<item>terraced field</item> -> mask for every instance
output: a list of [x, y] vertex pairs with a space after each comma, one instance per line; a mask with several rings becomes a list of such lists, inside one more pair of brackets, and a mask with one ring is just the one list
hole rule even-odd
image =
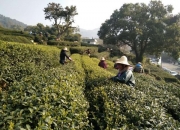
[[3, 42], [1, 40], [0, 45], [0, 79], [7, 82], [7, 87], [1, 87], [0, 95], [1, 99], [0, 106], [0, 129], [4, 130], [25, 129], [29, 130], [33, 129], [38, 130], [44, 129], [51, 130], [49, 129], [77, 130], [81, 129], [88, 130], [94, 129], [105, 130], [150, 129], [180, 129], [180, 89], [179, 83], [166, 82], [162, 79], [158, 81], [155, 69], [151, 74], [143, 74], [135, 73], [136, 83], [136, 87], [132, 88], [123, 84], [113, 82], [108, 79], [116, 74], [113, 68], [113, 62], [107, 60], [108, 66], [108, 70], [103, 69], [98, 66], [98, 59], [89, 57], [84, 55], [74, 54], [71, 56], [74, 62], [69, 62], [63, 66], [59, 64], [59, 49], [55, 47]]

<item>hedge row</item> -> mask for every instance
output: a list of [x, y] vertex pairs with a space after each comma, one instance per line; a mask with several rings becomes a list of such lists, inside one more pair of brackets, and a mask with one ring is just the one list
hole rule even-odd
[[[156, 129], [167, 129], [171, 128], [175, 129], [180, 127], [180, 124], [174, 116], [168, 114], [170, 113], [166, 111], [172, 109], [169, 109], [160, 103], [165, 99], [160, 98], [156, 98], [149, 93], [145, 92], [149, 90], [144, 87], [149, 85], [147, 81], [142, 83], [138, 82], [145, 79], [138, 76], [139, 80], [137, 83], [137, 87], [131, 89], [129, 86], [123, 85], [119, 83], [114, 83], [106, 78], [112, 75], [105, 70], [97, 67], [97, 63], [90, 59], [84, 58], [84, 62], [83, 62], [85, 70], [87, 74], [86, 77], [88, 77], [89, 81], [87, 79], [87, 85], [86, 96], [88, 100], [90, 105], [89, 112], [89, 118], [95, 129], [151, 129], [149, 128]], [[174, 107], [174, 105], [178, 106], [179, 101], [177, 97], [175, 101], [168, 106]], [[151, 89], [154, 90], [158, 84], [154, 83]], [[178, 113], [178, 109], [176, 106], [173, 110]], [[137, 88], [142, 85], [144, 91]], [[169, 96], [173, 96], [171, 94], [165, 93]], [[156, 93], [156, 95], [160, 95], [161, 91], [160, 93]], [[134, 74], [137, 76], [140, 74]], [[100, 78], [102, 80], [96, 80]], [[112, 65], [108, 67], [113, 67]], [[148, 77], [145, 78], [149, 79]]]
[[2, 61], [0, 65], [0, 77], [10, 82], [7, 88], [0, 91], [0, 96], [1, 100], [0, 105], [0, 129], [10, 129], [8, 130], [19, 129], [72, 129], [77, 130], [82, 129], [86, 130], [97, 129], [155, 129], [176, 129], [180, 128], [180, 121], [179, 117], [180, 113], [179, 107], [180, 103], [179, 96], [178, 97], [179, 87], [162, 81], [158, 81], [150, 76], [150, 75], [135, 73], [136, 81], [136, 87], [132, 88], [126, 85], [112, 82], [109, 78], [115, 75], [117, 73], [113, 69], [113, 62], [107, 61], [108, 65], [108, 69], [103, 69], [98, 66], [99, 59], [94, 58], [84, 55], [74, 54], [70, 57], [75, 61], [69, 62], [65, 65], [59, 65], [59, 49], [55, 47], [10, 43], [0, 42], [0, 60]]
[[26, 43], [32, 43], [30, 39], [28, 39], [25, 37], [21, 36], [7, 35], [0, 35], [0, 40], [2, 41], [13, 42]]
[[84, 92], [84, 84], [81, 77], [77, 78], [80, 72], [74, 69], [72, 69], [78, 66], [72, 63], [65, 66], [60, 65], [57, 57], [59, 56], [59, 49], [53, 47], [28, 45], [11, 43], [8, 44], [0, 42], [1, 55], [0, 58], [1, 62], [0, 71], [1, 78], [5, 79], [8, 83], [11, 79], [12, 82], [8, 84], [7, 89], [1, 90], [0, 95], [1, 100], [0, 105], [0, 129], [5, 129], [11, 130], [18, 129], [64, 129], [86, 129], [90, 128], [88, 122], [88, 117], [87, 113], [88, 103], [84, 97], [83, 90]]
[[70, 50], [71, 54], [77, 53], [83, 55], [81, 54], [86, 54], [86, 50], [89, 49], [91, 54], [92, 55], [98, 52], [98, 48], [96, 47], [71, 47]]
[[76, 42], [62, 41], [57, 41], [51, 40], [47, 42], [47, 45], [51, 45], [60, 46], [79, 46], [82, 44], [80, 42]]
[[21, 31], [12, 30], [4, 28], [0, 28], [0, 33], [1, 35], [14, 36], [21, 36], [26, 38], [30, 40], [31, 39], [33, 39], [33, 36], [28, 34], [28, 33]]

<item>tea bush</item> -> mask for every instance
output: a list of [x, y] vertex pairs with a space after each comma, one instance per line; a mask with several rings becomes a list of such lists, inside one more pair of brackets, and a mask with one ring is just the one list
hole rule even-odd
[[[88, 78], [86, 81], [86, 96], [88, 100], [90, 105], [89, 112], [89, 118], [95, 129], [146, 129], [153, 128], [157, 129], [172, 128], [179, 128], [179, 122], [175, 116], [171, 115], [170, 116], [168, 111], [167, 113], [167, 109], [168, 108], [161, 104], [163, 102], [157, 102], [164, 99], [160, 98], [157, 99], [148, 93], [148, 94], [143, 92], [148, 90], [146, 89], [142, 90], [138, 89], [140, 85], [142, 87], [147, 84], [143, 81], [142, 85], [139, 81], [144, 80], [143, 78], [139, 77], [139, 74], [134, 74], [139, 78], [137, 83], [137, 87], [133, 88], [119, 83], [114, 83], [107, 79], [113, 75], [102, 68], [97, 67], [97, 61], [94, 59], [84, 58], [84, 67]], [[177, 106], [179, 102], [178, 98], [172, 98], [177, 100], [175, 102], [168, 106], [168, 107], [176, 105]], [[177, 111], [173, 114], [178, 114], [178, 107], [172, 109]], [[157, 83], [155, 83], [151, 89], [153, 90]], [[169, 96], [173, 96], [170, 93]]]
[[47, 45], [51, 45], [60, 46], [80, 46], [80, 43], [79, 42], [75, 42], [63, 41], [59, 41], [51, 40], [47, 42]]
[[80, 54], [86, 54], [85, 50], [86, 51], [87, 49], [91, 49], [90, 50], [91, 55], [97, 52], [98, 50], [98, 48], [96, 47], [71, 47], [70, 50], [71, 54], [77, 53]]
[[89, 129], [88, 118], [87, 113], [88, 103], [85, 99], [83, 93], [84, 83], [79, 76], [78, 80], [79, 72], [73, 69], [76, 65], [72, 63], [66, 66], [59, 65], [57, 56], [59, 56], [59, 49], [55, 48], [49, 48], [45, 46], [35, 46], [22, 44], [8, 43], [10, 44], [2, 43], [0, 44], [1, 54], [1, 60], [3, 60], [3, 64], [1, 64], [1, 77], [8, 80], [9, 76], [13, 82], [8, 85], [8, 91], [1, 91], [0, 95], [1, 99], [0, 106], [0, 112], [2, 116], [0, 118], [0, 128], [3, 129], [69, 129]]
[[[180, 95], [180, 87], [178, 82], [167, 82], [163, 80], [167, 77], [161, 73], [161, 71], [155, 68], [150, 68], [151, 74], [146, 74], [134, 73], [136, 80], [136, 86], [132, 88], [124, 84], [112, 82], [109, 78], [116, 75], [117, 70], [113, 69], [114, 62], [106, 60], [108, 67], [106, 70], [98, 66], [99, 59], [95, 58], [90, 58], [89, 56], [76, 54], [71, 55], [73, 61], [63, 65], [59, 65], [59, 56], [60, 48], [49, 46], [12, 43], [1, 42], [0, 43], [0, 79], [4, 79], [8, 82], [7, 89], [0, 91], [0, 96], [1, 100], [0, 105], [0, 127], [2, 130], [25, 129], [33, 129], [37, 130], [42, 129], [50, 129], [77, 130], [81, 129], [86, 130], [91, 130], [96, 129], [101, 130], [118, 129], [131, 129], [135, 130], [142, 129], [180, 129]], [[161, 77], [161, 80], [156, 80], [154, 75]]]
[[13, 42], [26, 43], [32, 43], [31, 40], [30, 40], [25, 37], [20, 36], [6, 35], [0, 35], [0, 40], [2, 41]]

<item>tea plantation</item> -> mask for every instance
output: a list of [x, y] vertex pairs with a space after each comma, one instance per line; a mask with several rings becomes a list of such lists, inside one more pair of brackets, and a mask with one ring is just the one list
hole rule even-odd
[[136, 87], [132, 88], [123, 84], [112, 82], [108, 79], [112, 76], [117, 75], [113, 68], [113, 62], [107, 61], [108, 65], [108, 69], [104, 70], [97, 65], [99, 60], [95, 58], [91, 58], [85, 55], [75, 54], [71, 55], [73, 62], [69, 62], [64, 66], [59, 64], [59, 49], [55, 47], [27, 44], [0, 42], [0, 80], [8, 83], [4, 85], [1, 84], [0, 93], [0, 129], [3, 130], [81, 130], [137, 130], [141, 129], [156, 130], [164, 129], [169, 130], [180, 129], [180, 86], [179, 81], [167, 82], [164, 78], [160, 77], [161, 70], [159, 75], [152, 70], [151, 74], [145, 74], [134, 73], [136, 80]]

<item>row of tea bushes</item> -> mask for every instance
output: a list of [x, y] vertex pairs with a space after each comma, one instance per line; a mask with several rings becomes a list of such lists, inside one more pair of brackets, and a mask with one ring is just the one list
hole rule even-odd
[[180, 88], [171, 84], [167, 83], [159, 82], [151, 78], [148, 78], [143, 75], [137, 75], [137, 85], [136, 89], [140, 90], [148, 96], [155, 100], [156, 100], [157, 104], [158, 103], [165, 108], [166, 113], [170, 114], [173, 118], [179, 122], [180, 122], [180, 110], [179, 108], [180, 104], [180, 100], [179, 96]]
[[[13, 75], [12, 83], [8, 85], [8, 89], [0, 92], [0, 96], [1, 100], [0, 105], [0, 128], [12, 130], [17, 129], [83, 129], [87, 129], [89, 128], [87, 111], [88, 107], [88, 102], [85, 100], [83, 90], [84, 92], [84, 83], [79, 76], [79, 71], [73, 68], [78, 67], [74, 63], [70, 63], [65, 66], [60, 65], [57, 57], [59, 56], [59, 49], [51, 47], [51, 48], [43, 46], [24, 45], [12, 43], [7, 44], [1, 42], [0, 47], [3, 56], [0, 57], [3, 61], [0, 67], [1, 71], [1, 75], [4, 79], [8, 79], [9, 75]], [[40, 60], [36, 63], [35, 60], [37, 56]], [[9, 68], [7, 73], [4, 69]], [[15, 63], [13, 68], [12, 63]], [[17, 63], [16, 60], [20, 60]]]
[[1, 97], [0, 110], [1, 110], [0, 125], [1, 129], [8, 129], [10, 126], [13, 129], [18, 129], [22, 128], [27, 129], [81, 129], [88, 128], [88, 122], [87, 113], [88, 103], [84, 98], [82, 86], [79, 85], [73, 70], [67, 72], [65, 67], [63, 67], [58, 69], [58, 68], [50, 70], [41, 74], [37, 74], [32, 77], [28, 77], [28, 79], [25, 79], [21, 82], [14, 82], [10, 87], [7, 92], [1, 93]]
[[10, 129], [8, 130], [19, 129], [61, 129], [65, 130], [71, 129], [75, 130], [84, 129], [92, 130], [91, 129], [170, 129], [176, 129], [180, 128], [179, 117], [179, 99], [178, 94], [175, 90], [179, 91], [179, 87], [156, 81], [149, 76], [144, 74], [135, 74], [136, 80], [136, 87], [132, 88], [126, 85], [112, 82], [109, 78], [115, 75], [116, 73], [113, 69], [113, 62], [107, 61], [109, 68], [106, 70], [98, 66], [98, 59], [83, 55], [75, 54], [71, 56], [74, 61], [69, 62], [65, 65], [59, 65], [59, 49], [55, 47], [41, 46], [10, 43], [9, 44], [1, 42], [0, 45], [0, 52], [2, 63], [0, 66], [0, 78], [9, 79], [8, 77], [14, 81], [8, 85], [8, 89], [0, 92], [0, 96], [1, 100], [0, 105], [0, 129]]
[[85, 88], [85, 75], [86, 75], [84, 71], [84, 69], [82, 65], [82, 56], [78, 54], [73, 54], [72, 57], [74, 65], [74, 69], [73, 67], [74, 71], [78, 74], [76, 74], [76, 78], [79, 82], [78, 83], [82, 85], [80, 86], [84, 86], [83, 89]]
[[0, 62], [1, 60], [0, 69], [0, 76], [9, 82], [18, 81], [22, 80], [20, 79], [22, 78], [27, 76], [28, 75], [32, 75], [36, 70], [33, 68], [37, 67], [42, 71], [46, 70], [50, 68], [55, 67], [59, 65], [59, 49], [53, 47], [50, 49], [49, 47], [36, 45], [25, 44], [13, 43], [8, 43], [0, 41]]
[[0, 27], [0, 39], [1, 41], [12, 42], [27, 43], [32, 43], [31, 40], [35, 38], [27, 33], [21, 31], [17, 31], [3, 28]]
[[163, 72], [161, 67], [158, 67], [154, 65], [146, 65], [144, 69], [146, 70], [144, 71], [150, 71], [150, 75], [151, 75], [155, 77], [156, 77], [157, 80], [166, 81], [164, 82], [172, 83], [172, 82], [180, 84], [180, 81], [174, 76], [173, 76], [165, 71], [164, 70]]
[[47, 42], [47, 45], [62, 46], [79, 46], [82, 44], [80, 42], [76, 42], [64, 41], [59, 41], [51, 40]]
[[85, 70], [86, 76], [86, 87], [88, 87], [88, 85], [92, 86], [96, 86], [97, 83], [101, 82], [105, 82], [107, 78], [113, 76], [111, 75], [113, 74], [108, 71], [106, 71], [102, 68], [98, 66], [98, 63], [93, 61], [90, 57], [86, 56], [82, 56], [82, 63]]
[[[83, 57], [83, 65], [86, 73], [86, 77], [88, 77], [86, 81], [86, 96], [88, 100], [90, 105], [89, 112], [89, 118], [95, 129], [151, 129], [149, 128], [156, 129], [171, 129], [171, 128], [175, 129], [180, 127], [180, 123], [166, 111], [165, 107], [159, 102], [156, 100], [162, 100], [161, 103], [165, 99], [157, 99], [152, 96], [149, 93], [143, 92], [148, 90], [144, 88], [144, 91], [137, 89], [139, 85], [143, 86], [150, 85], [144, 82], [141, 85], [139, 81], [145, 80], [138, 75], [140, 74], [135, 74], [136, 77], [139, 78], [135, 89], [125, 85], [118, 83], [114, 83], [109, 80], [108, 81], [108, 77], [113, 76], [108, 71], [97, 66], [97, 60], [88, 58], [89, 57]], [[156, 82], [153, 86], [152, 90], [155, 89], [158, 85]], [[178, 100], [175, 101], [179, 102]], [[175, 108], [177, 110], [179, 109]]]
[[71, 54], [77, 53], [78, 54], [82, 54], [80, 55], [85, 54], [86, 54], [86, 50], [89, 49], [91, 54], [92, 55], [98, 52], [98, 47], [71, 47], [70, 50]]
[[[107, 66], [106, 70], [114, 74], [115, 76], [118, 72], [119, 71], [114, 68], [114, 62], [107, 60], [104, 61], [106, 62]], [[96, 61], [97, 66], [99, 62], [100, 62], [101, 58], [97, 59], [98, 58], [91, 58], [95, 63]]]
[[33, 39], [33, 36], [31, 35], [29, 35], [29, 33], [21, 31], [13, 30], [1, 27], [0, 28], [0, 33], [1, 35], [5, 35], [9, 36], [7, 35], [12, 36], [20, 36], [24, 37], [28, 39]]
[[1, 33], [0, 38], [0, 40], [3, 41], [9, 42], [13, 42], [26, 43], [32, 43], [30, 39], [28, 39], [25, 37], [21, 36], [7, 35], [2, 35]]
[[[89, 123], [93, 125], [93, 129], [106, 129], [107, 127], [107, 119], [106, 121], [107, 115], [106, 117], [107, 111], [109, 114], [113, 110], [112, 107], [116, 108], [115, 104], [111, 103], [111, 102], [107, 96], [107, 95], [104, 91], [103, 92], [104, 88], [103, 86], [99, 86], [99, 84], [107, 84], [108, 82], [107, 77], [111, 76], [112, 75], [110, 72], [106, 71], [98, 66], [97, 63], [92, 60], [92, 58], [90, 58], [87, 56], [82, 56], [82, 61], [83, 67], [85, 71], [86, 75], [86, 80], [85, 84], [86, 84], [85, 94], [90, 106], [88, 110], [89, 112]], [[106, 107], [108, 106], [113, 106], [111, 107]], [[115, 126], [111, 127], [112, 128]]]

